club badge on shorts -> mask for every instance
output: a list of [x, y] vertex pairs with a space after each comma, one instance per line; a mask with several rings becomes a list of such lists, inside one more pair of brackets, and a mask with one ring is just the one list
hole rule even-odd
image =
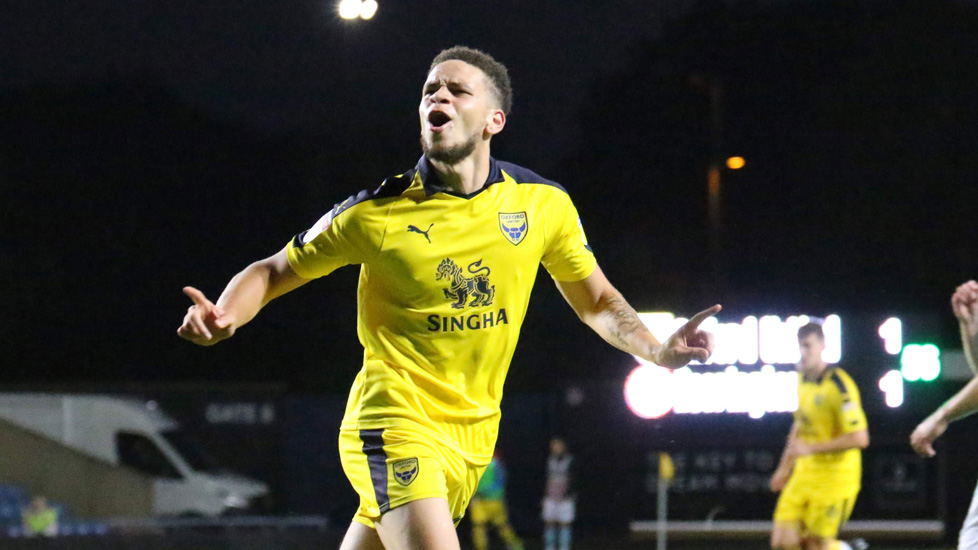
[[526, 212], [508, 213], [499, 212], [498, 215], [500, 228], [505, 237], [514, 245], [518, 245], [525, 238], [528, 227], [528, 221]]
[[400, 460], [392, 464], [392, 468], [396, 481], [403, 486], [408, 486], [415, 480], [419, 472], [419, 464], [417, 458], [407, 458], [409, 459]]

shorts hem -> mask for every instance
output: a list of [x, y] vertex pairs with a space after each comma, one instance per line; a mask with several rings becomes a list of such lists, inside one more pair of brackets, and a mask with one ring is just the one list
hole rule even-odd
[[398, 507], [402, 506], [411, 502], [427, 498], [440, 498], [447, 502], [447, 497], [440, 493], [421, 493], [414, 495], [410, 495], [393, 500], [386, 504], [386, 507], [375, 517], [368, 516], [360, 510], [354, 515], [353, 520], [366, 526], [372, 529], [376, 529], [374, 523], [378, 520], [386, 513]]
[[387, 511], [389, 511], [406, 504], [419, 500], [429, 498], [439, 498], [448, 502], [447, 496], [439, 492], [440, 493], [423, 493], [413, 494], [398, 498], [389, 502]]
[[359, 514], [355, 514], [352, 521], [359, 523], [371, 529], [376, 529], [375, 525], [373, 520], [363, 516]]

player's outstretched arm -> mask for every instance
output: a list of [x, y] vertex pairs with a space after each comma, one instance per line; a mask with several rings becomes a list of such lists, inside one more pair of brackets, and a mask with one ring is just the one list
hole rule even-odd
[[693, 360], [706, 361], [713, 351], [713, 338], [711, 334], [697, 329], [701, 322], [720, 311], [721, 307], [717, 305], [698, 313], [664, 342], [660, 343], [640, 320], [636, 312], [610, 283], [598, 266], [594, 272], [582, 281], [571, 282], [557, 281], [557, 285], [562, 294], [580, 318], [606, 341], [621, 350], [669, 368], [678, 368]]
[[236, 330], [254, 318], [263, 306], [273, 299], [301, 286], [310, 281], [297, 275], [288, 264], [287, 253], [285, 249], [274, 255], [253, 263], [233, 277], [218, 300], [217, 304], [212, 303], [202, 292], [193, 287], [184, 287], [183, 292], [194, 301], [177, 332], [180, 337], [202, 346], [209, 346], [232, 336]]
[[959, 286], [952, 296], [951, 303], [954, 314], [958, 320], [961, 334], [963, 349], [967, 362], [973, 373], [978, 374], [978, 282], [971, 280]]
[[[926, 457], [934, 456], [936, 452], [933, 447], [933, 442], [945, 432], [950, 422], [969, 415], [978, 410], [978, 378], [975, 378], [950, 399], [917, 426], [910, 436], [910, 444], [919, 455]], [[971, 280], [957, 287], [951, 299], [952, 310], [959, 323], [963, 349], [969, 366], [973, 372], [978, 373], [978, 282]]]
[[934, 456], [936, 452], [933, 447], [933, 442], [945, 432], [950, 422], [966, 417], [978, 410], [978, 377], [971, 380], [968, 384], [916, 427], [910, 437], [910, 444], [919, 455], [926, 457]]

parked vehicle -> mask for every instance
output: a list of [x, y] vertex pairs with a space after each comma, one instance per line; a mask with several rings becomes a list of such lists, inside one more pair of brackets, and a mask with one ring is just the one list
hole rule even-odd
[[224, 470], [216, 461], [153, 402], [119, 397], [89, 394], [0, 393], [0, 419], [42, 435], [83, 453], [118, 466], [131, 468], [154, 479], [154, 513], [169, 515], [198, 515], [211, 516], [246, 510], [256, 501], [268, 493], [268, 485]]

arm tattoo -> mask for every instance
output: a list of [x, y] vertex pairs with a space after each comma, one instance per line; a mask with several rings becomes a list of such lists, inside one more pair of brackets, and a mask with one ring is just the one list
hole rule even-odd
[[608, 315], [605, 323], [610, 335], [615, 341], [616, 345], [624, 351], [630, 351], [627, 336], [637, 332], [649, 332], [638, 317], [637, 313], [625, 300], [622, 296], [618, 295], [608, 299], [605, 310]]

